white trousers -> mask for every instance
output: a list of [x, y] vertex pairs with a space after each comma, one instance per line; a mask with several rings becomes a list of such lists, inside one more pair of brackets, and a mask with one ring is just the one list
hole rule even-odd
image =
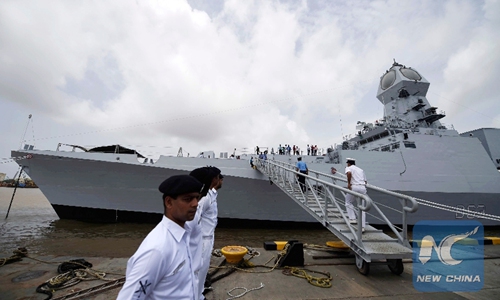
[[[346, 193], [345, 203], [348, 216], [350, 220], [357, 220], [356, 212], [357, 206], [356, 198], [353, 194]], [[366, 194], [366, 187], [363, 185], [351, 185], [352, 191], [357, 192], [361, 194]], [[365, 227], [366, 217], [366, 212], [362, 210], [362, 227]]]
[[204, 289], [204, 285], [210, 264], [210, 261], [214, 243], [214, 237], [203, 237], [202, 242], [202, 254], [201, 267], [198, 274], [199, 283], [198, 290], [200, 297], [199, 299], [204, 299], [203, 293]]

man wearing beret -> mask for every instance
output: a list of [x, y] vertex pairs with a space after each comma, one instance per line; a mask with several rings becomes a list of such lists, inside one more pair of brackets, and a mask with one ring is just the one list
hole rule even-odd
[[126, 280], [116, 299], [132, 299], [136, 300], [151, 299], [198, 299], [197, 291], [198, 291], [197, 281], [194, 271], [197, 263], [193, 257], [194, 253], [190, 247], [193, 228], [194, 224], [189, 222], [195, 217], [203, 185], [200, 181], [190, 175], [177, 175], [166, 179], [158, 188], [163, 195], [164, 215], [161, 222], [153, 229], [143, 241], [134, 255], [127, 261]]
[[210, 260], [214, 242], [214, 233], [217, 222], [218, 211], [217, 208], [217, 191], [214, 189], [220, 187], [220, 176], [221, 171], [215, 167], [204, 167], [193, 170], [190, 174], [205, 185], [201, 195], [206, 194], [199, 202], [198, 210], [194, 219], [188, 223], [197, 223], [200, 227], [193, 230], [191, 241], [196, 261], [199, 268], [194, 269], [198, 279], [198, 295], [199, 299], [204, 299], [203, 293], [207, 274], [210, 264]]

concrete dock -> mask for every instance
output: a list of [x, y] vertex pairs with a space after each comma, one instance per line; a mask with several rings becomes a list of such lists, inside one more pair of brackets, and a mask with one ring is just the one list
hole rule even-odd
[[[372, 264], [368, 277], [358, 272], [353, 256], [334, 249], [326, 251], [304, 247], [304, 267], [311, 276], [324, 277], [323, 273], [332, 274], [331, 287], [327, 288], [318, 287], [311, 284], [304, 278], [284, 274], [284, 268], [273, 269], [264, 267], [249, 268], [244, 271], [237, 270], [211, 284], [214, 290], [206, 294], [206, 299], [230, 299], [229, 290], [234, 298], [247, 290], [251, 290], [238, 299], [366, 299], [370, 298], [383, 299], [430, 299], [439, 297], [441, 299], [497, 299], [500, 294], [500, 247], [493, 245], [485, 245], [484, 276], [485, 280], [482, 290], [475, 292], [458, 292], [428, 293], [419, 292], [413, 287], [412, 268], [411, 260], [404, 263], [404, 272], [399, 276], [392, 273], [386, 265]], [[60, 263], [74, 259], [83, 258], [94, 265], [92, 269], [107, 273], [105, 277], [111, 282], [100, 280], [82, 281], [75, 285], [65, 289], [54, 291], [52, 299], [115, 299], [122, 285], [111, 286], [112, 281], [124, 277], [128, 258], [49, 256], [33, 256], [29, 255], [20, 261], [10, 263], [0, 267], [0, 298], [5, 300], [14, 299], [46, 299], [47, 295], [36, 292], [36, 287], [57, 274], [57, 268]], [[260, 255], [249, 259], [254, 264], [272, 267], [279, 251], [258, 248]], [[212, 266], [219, 266], [225, 259], [213, 256]], [[81, 293], [91, 288], [95, 289], [104, 284], [111, 285], [99, 291]], [[219, 269], [215, 276], [223, 274], [230, 269]], [[317, 271], [322, 273], [311, 273]], [[232, 290], [237, 287], [241, 289]]]

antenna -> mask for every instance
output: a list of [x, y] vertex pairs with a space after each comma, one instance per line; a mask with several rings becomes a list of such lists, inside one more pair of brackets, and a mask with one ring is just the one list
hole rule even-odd
[[26, 125], [26, 127], [23, 135], [21, 140], [19, 149], [22, 149], [23, 142], [25, 141], [25, 136], [30, 122], [32, 117], [32, 114], [29, 114], [28, 121]]
[[341, 134], [342, 138], [344, 136], [343, 133], [342, 121], [341, 114], [341, 109], [339, 101], [337, 100], [339, 112], [339, 116], [340, 124]]

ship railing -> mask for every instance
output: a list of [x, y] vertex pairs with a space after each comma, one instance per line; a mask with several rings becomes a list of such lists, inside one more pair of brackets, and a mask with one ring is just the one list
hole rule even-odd
[[[329, 221], [329, 217], [341, 216], [345, 224], [349, 224], [349, 220], [347, 216], [342, 202], [335, 200], [334, 191], [336, 189], [352, 194], [358, 198], [358, 208], [367, 212], [371, 207], [372, 200], [368, 195], [364, 195], [334, 184], [312, 176], [303, 174], [297, 171], [294, 166], [284, 162], [272, 160], [273, 161], [259, 159], [258, 165], [264, 169], [264, 173], [268, 174], [271, 180], [283, 185], [288, 190], [291, 195], [295, 195], [299, 194], [302, 196], [300, 202], [309, 208], [316, 208], [320, 209], [320, 213], [315, 213], [313, 216], [325, 226], [327, 226]], [[348, 226], [348, 229], [352, 234], [358, 245], [363, 243], [361, 238], [362, 230], [362, 223], [358, 221], [358, 227], [356, 231], [352, 226]], [[298, 181], [298, 175], [307, 177], [305, 183], [308, 189], [312, 193], [303, 193]], [[350, 244], [349, 240], [345, 240], [346, 244]], [[333, 213], [330, 212], [330, 208], [334, 209]], [[325, 187], [332, 187], [328, 189]]]
[[[370, 184], [366, 184], [367, 190], [377, 191], [378, 192], [398, 199], [401, 209], [397, 209], [392, 206], [382, 204], [376, 201], [372, 201], [372, 206], [377, 214], [369, 214], [373, 217], [386, 224], [397, 237], [400, 242], [407, 246], [410, 246], [408, 238], [408, 232], [407, 217], [408, 213], [413, 213], [417, 211], [419, 206], [416, 198], [403, 194], [384, 189]], [[394, 212], [401, 214], [401, 227], [395, 226], [380, 209], [380, 206], [384, 207]], [[331, 175], [318, 172], [318, 173], [336, 180], [347, 183], [347, 175], [337, 172]]]
[[[366, 212], [370, 215], [388, 226], [394, 234], [400, 244], [410, 247], [408, 237], [407, 214], [416, 212], [418, 208], [417, 200], [413, 197], [381, 188], [370, 184], [365, 185], [367, 189], [398, 199], [400, 209], [374, 201], [369, 197], [368, 193], [365, 195], [350, 190], [340, 184], [347, 183], [347, 176], [337, 171], [333, 174], [328, 174], [312, 170], [310, 170], [308, 175], [303, 174], [296, 171], [295, 165], [285, 162], [273, 160], [261, 161], [261, 164], [269, 174], [274, 174], [274, 178], [279, 178], [286, 183], [292, 188], [296, 188], [301, 191], [297, 181], [297, 175], [301, 175], [306, 177], [306, 185], [311, 192], [316, 203], [320, 207], [326, 223], [328, 215], [328, 205], [334, 206], [347, 224], [348, 219], [344, 212], [345, 208], [345, 198], [346, 194], [353, 194], [356, 198], [358, 209]], [[395, 226], [386, 216], [379, 206], [389, 209], [394, 212], [401, 214], [401, 227]], [[361, 223], [361, 215], [358, 210], [357, 216], [358, 220], [357, 225], [359, 230], [352, 232], [360, 241]], [[324, 207], [320, 204], [320, 199], [324, 200]], [[335, 197], [339, 192], [343, 197]], [[368, 213], [371, 210], [376, 213]], [[306, 196], [304, 201], [308, 201]]]

